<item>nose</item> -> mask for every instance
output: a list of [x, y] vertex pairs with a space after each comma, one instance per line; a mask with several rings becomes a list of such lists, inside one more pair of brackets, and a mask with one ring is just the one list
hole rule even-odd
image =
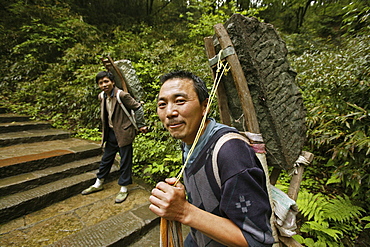
[[169, 118], [177, 117], [179, 113], [178, 112], [177, 105], [175, 104], [171, 104], [171, 103], [167, 105], [166, 110], [166, 117]]

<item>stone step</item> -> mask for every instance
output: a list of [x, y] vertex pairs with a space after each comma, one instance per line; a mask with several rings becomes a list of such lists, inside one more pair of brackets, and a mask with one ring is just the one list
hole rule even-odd
[[14, 145], [0, 148], [0, 178], [4, 178], [47, 168], [56, 166], [77, 160], [99, 155], [103, 152], [100, 146], [97, 142], [88, 142], [88, 141], [76, 138], [67, 138], [69, 139], [55, 140], [42, 142]]
[[36, 187], [42, 185], [68, 177], [85, 172], [98, 169], [101, 157], [99, 156], [89, 158], [75, 161], [58, 166], [48, 168], [18, 175], [0, 179], [0, 193], [1, 197], [25, 191]]
[[[31, 122], [28, 117], [11, 114], [0, 114], [0, 246], [117, 246], [130, 246], [141, 241], [142, 236], [159, 225], [159, 217], [150, 212], [148, 200], [151, 188], [134, 178], [134, 184], [128, 186], [129, 190], [129, 196], [126, 201], [120, 204], [114, 203], [114, 199], [120, 188], [117, 183], [118, 177], [118, 160], [112, 168], [110, 176], [105, 180], [104, 190], [85, 196], [81, 195], [81, 191], [92, 185], [95, 181], [102, 151], [100, 143], [70, 137], [71, 133], [66, 131], [51, 129], [49, 123], [39, 122]], [[159, 242], [155, 238], [152, 245], [145, 246], [158, 246]]]
[[[159, 246], [160, 240], [160, 223], [158, 223], [147, 232], [144, 232], [146, 233], [140, 235], [139, 238], [136, 238], [135, 242], [132, 243], [128, 245], [123, 246], [132, 247], [155, 246]], [[190, 227], [189, 227], [185, 225], [181, 225], [181, 228], [183, 240], [185, 240], [190, 231]]]
[[6, 113], [6, 112], [5, 108], [0, 108], [1, 109], [3, 109], [0, 112], [0, 123], [6, 123], [19, 122], [23, 122], [30, 121], [30, 117], [22, 115], [14, 114], [10, 113]]
[[[146, 232], [158, 226], [159, 218], [148, 209], [149, 204], [148, 200], [150, 193], [150, 187], [141, 182], [139, 178], [134, 178], [133, 184], [128, 186], [129, 195], [126, 201], [120, 204], [114, 203], [115, 195], [120, 190], [116, 180], [104, 184], [104, 190], [88, 195], [84, 196], [80, 194], [76, 195], [34, 212], [15, 219], [4, 224], [0, 224], [0, 246], [4, 247], [11, 246], [124, 246], [131, 246], [130, 244], [141, 238]], [[151, 245], [141, 245], [144, 246], [160, 246], [156, 239]]]
[[[70, 197], [82, 193], [80, 192], [93, 184], [96, 178], [96, 171], [92, 171], [72, 176], [39, 186], [29, 190], [5, 196], [0, 198], [0, 224], [22, 216], [46, 207], [55, 203], [66, 199]], [[109, 177], [117, 177], [118, 173], [118, 167], [112, 167], [111, 176]]]
[[48, 122], [34, 121], [30, 121], [28, 122], [12, 122], [0, 123], [0, 133], [4, 133], [20, 131], [25, 131], [38, 129], [41, 130], [51, 128], [51, 126]]
[[[149, 231], [150, 229], [159, 224], [159, 218], [148, 209], [149, 204], [145, 204], [142, 206], [117, 215], [106, 220], [89, 227], [88, 227], [77, 233], [69, 236], [51, 245], [52, 247], [75, 246], [128, 246], [134, 242], [138, 238]], [[155, 243], [152, 243], [152, 246], [159, 246], [159, 242]]]
[[0, 147], [2, 147], [20, 144], [25, 143], [29, 143], [45, 141], [70, 138], [72, 134], [72, 132], [56, 129], [45, 129], [39, 130], [35, 129], [37, 130], [29, 130], [13, 132], [6, 133], [2, 133], [0, 137]]

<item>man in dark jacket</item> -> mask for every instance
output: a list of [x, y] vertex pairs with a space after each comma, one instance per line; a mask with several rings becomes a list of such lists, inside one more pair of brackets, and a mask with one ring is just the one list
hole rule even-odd
[[143, 110], [141, 104], [134, 99], [130, 94], [119, 89], [115, 86], [114, 77], [111, 72], [103, 71], [96, 74], [96, 82], [102, 91], [98, 96], [101, 103], [102, 135], [102, 146], [105, 143], [104, 153], [102, 157], [95, 184], [84, 190], [81, 194], [85, 195], [102, 190], [104, 179], [108, 176], [115, 159], [116, 153], [119, 152], [121, 158], [120, 165], [120, 176], [118, 182], [121, 188], [115, 200], [116, 204], [124, 201], [128, 197], [127, 185], [132, 184], [132, 164], [133, 152], [132, 143], [137, 133], [134, 125], [127, 114], [123, 110], [117, 98], [120, 97], [121, 102], [128, 112], [134, 111], [137, 125], [140, 132], [147, 133], [147, 127], [145, 127]]
[[[171, 178], [157, 184], [149, 199], [151, 203], [150, 210], [159, 216], [169, 220], [174, 220], [191, 227], [191, 231], [185, 241], [185, 247], [248, 246], [271, 246], [274, 241], [270, 225], [271, 210], [266, 183], [266, 178], [262, 167], [252, 148], [243, 139], [236, 129], [216, 122], [214, 119], [208, 118], [205, 122], [205, 126], [186, 165], [184, 176], [185, 187], [180, 182], [173, 186], [177, 178]], [[161, 79], [162, 85], [158, 96], [157, 113], [164, 126], [172, 136], [183, 141], [184, 150], [182, 159], [186, 160], [192, 145], [195, 141], [198, 130], [207, 111], [208, 97], [207, 89], [203, 81], [193, 74], [185, 71], [177, 71], [164, 75]], [[187, 200], [185, 195], [186, 186]], [[217, 154], [213, 151], [217, 150]]]

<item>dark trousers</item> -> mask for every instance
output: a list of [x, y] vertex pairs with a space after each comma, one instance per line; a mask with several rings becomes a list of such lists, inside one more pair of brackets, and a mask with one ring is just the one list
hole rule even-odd
[[133, 149], [132, 144], [123, 147], [119, 147], [113, 129], [109, 129], [108, 138], [105, 145], [104, 153], [102, 157], [99, 169], [97, 176], [100, 179], [105, 178], [108, 176], [115, 159], [116, 153], [119, 152], [121, 158], [120, 165], [120, 176], [118, 182], [119, 186], [124, 186], [132, 184], [132, 167]]

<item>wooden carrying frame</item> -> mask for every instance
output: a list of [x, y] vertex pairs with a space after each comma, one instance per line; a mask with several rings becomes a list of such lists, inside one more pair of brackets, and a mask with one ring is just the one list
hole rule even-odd
[[119, 69], [114, 62], [112, 58], [109, 55], [105, 58], [101, 58], [102, 62], [106, 69], [112, 73], [113, 73], [115, 80], [115, 82], [116, 86], [126, 92], [128, 92], [128, 89], [127, 84], [122, 74]]
[[[261, 134], [260, 129], [248, 84], [241, 65], [231, 40], [223, 24], [216, 24], [214, 28], [217, 39], [222, 50], [228, 49], [233, 51], [228, 54], [224, 59], [228, 62], [233, 80], [235, 84], [242, 109], [242, 111], [245, 117], [245, 123], [249, 132], [257, 134]], [[217, 91], [218, 103], [220, 114], [221, 122], [227, 125], [231, 125], [230, 115], [225, 88], [221, 79]], [[288, 192], [288, 196], [295, 201], [297, 198], [304, 168], [303, 166], [299, 166], [296, 173], [292, 177]], [[214, 44], [213, 37], [207, 37], [204, 39], [206, 51], [209, 61], [215, 60], [216, 54], [216, 50]], [[288, 237], [278, 236], [279, 240], [278, 246], [303, 246], [292, 238]], [[281, 169], [276, 168], [274, 167], [270, 177], [270, 183], [274, 185], [278, 179]], [[306, 152], [302, 152], [302, 155], [310, 162], [313, 160], [313, 154]], [[213, 70], [214, 65], [210, 64], [213, 76], [214, 79], [216, 75], [214, 68]]]

